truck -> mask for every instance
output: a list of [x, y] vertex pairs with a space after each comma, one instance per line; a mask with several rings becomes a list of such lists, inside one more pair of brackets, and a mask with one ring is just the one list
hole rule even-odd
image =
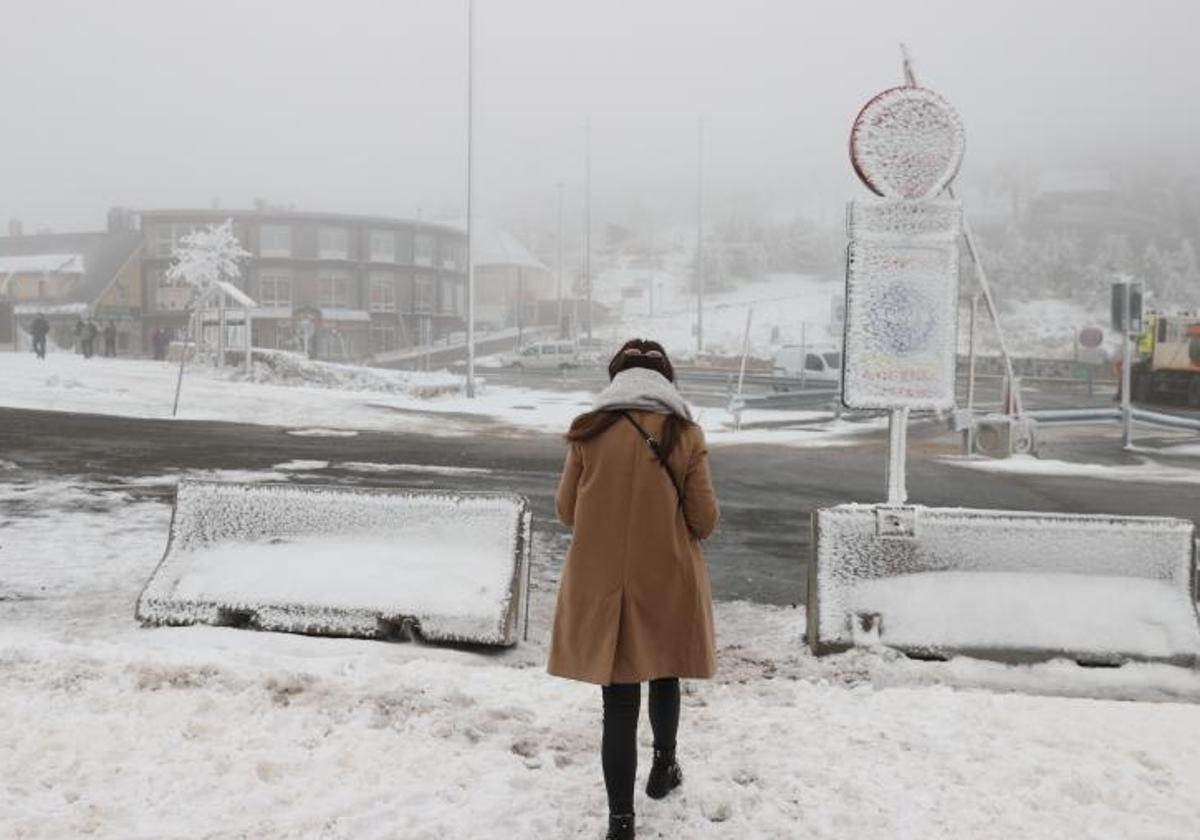
[[1137, 355], [1130, 369], [1132, 397], [1137, 401], [1146, 402], [1184, 400], [1189, 406], [1200, 408], [1200, 312], [1174, 315], [1152, 314], [1147, 318], [1145, 330], [1138, 341]]

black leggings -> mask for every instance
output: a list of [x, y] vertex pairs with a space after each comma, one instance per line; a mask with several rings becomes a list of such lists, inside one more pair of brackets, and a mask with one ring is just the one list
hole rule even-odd
[[[601, 754], [610, 814], [633, 814], [634, 791], [637, 762], [636, 734], [639, 714], [641, 687], [639, 683], [602, 686], [604, 714]], [[649, 700], [649, 715], [656, 750], [674, 750], [680, 715], [680, 683], [678, 678], [670, 677], [650, 681]]]

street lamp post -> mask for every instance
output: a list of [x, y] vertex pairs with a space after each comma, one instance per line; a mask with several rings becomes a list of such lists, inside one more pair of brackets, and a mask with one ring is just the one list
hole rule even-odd
[[466, 225], [467, 278], [467, 369], [466, 392], [468, 398], [475, 398], [475, 350], [474, 333], [475, 285], [474, 258], [472, 246], [473, 222], [473, 156], [474, 148], [473, 127], [475, 27], [475, 0], [468, 0], [468, 80], [467, 103], [467, 214]]
[[698, 355], [703, 352], [703, 304], [704, 282], [702, 261], [703, 255], [703, 157], [704, 125], [703, 118], [699, 118], [698, 127], [697, 192], [697, 235], [695, 276], [697, 298], [696, 347]]

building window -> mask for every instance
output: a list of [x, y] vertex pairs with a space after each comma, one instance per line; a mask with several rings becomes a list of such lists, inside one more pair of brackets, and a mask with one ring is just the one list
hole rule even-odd
[[372, 353], [382, 353], [397, 349], [397, 335], [396, 324], [389, 322], [373, 321], [370, 328], [371, 346]]
[[370, 234], [370, 261], [375, 262], [395, 262], [396, 256], [396, 240], [395, 233], [391, 231], [372, 230]]
[[348, 259], [349, 255], [348, 242], [348, 231], [344, 228], [331, 228], [321, 227], [318, 232], [318, 256], [322, 259]]
[[290, 257], [292, 253], [292, 243], [291, 228], [286, 225], [261, 225], [260, 230], [259, 252], [261, 257]]
[[374, 312], [396, 312], [396, 283], [393, 275], [385, 272], [372, 272], [369, 282], [369, 311]]
[[418, 313], [433, 313], [436, 302], [436, 291], [433, 278], [429, 276], [418, 276], [415, 281], [415, 288], [414, 311]]
[[292, 276], [290, 271], [279, 269], [272, 269], [259, 271], [259, 281], [258, 302], [261, 307], [283, 307], [290, 308], [292, 304]]
[[350, 278], [346, 272], [336, 272], [324, 271], [318, 277], [319, 292], [318, 297], [318, 303], [319, 307], [338, 308], [350, 308]]
[[440, 313], [445, 315], [450, 314], [454, 314], [456, 310], [455, 301], [455, 290], [456, 284], [445, 280], [441, 285], [440, 308]]
[[157, 257], [168, 258], [172, 256], [176, 247], [182, 238], [193, 232], [195, 226], [188, 224], [158, 224], [153, 227], [153, 234], [151, 248], [153, 256]]
[[414, 238], [414, 264], [418, 265], [429, 266], [433, 266], [434, 248], [434, 241], [433, 237], [427, 234], [416, 234]]
[[449, 241], [444, 240], [440, 242], [441, 258], [441, 268], [454, 270], [460, 267], [458, 249], [457, 245]]

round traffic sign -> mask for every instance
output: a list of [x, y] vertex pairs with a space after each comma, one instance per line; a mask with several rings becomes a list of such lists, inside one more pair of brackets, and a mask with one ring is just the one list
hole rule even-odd
[[867, 187], [882, 197], [901, 199], [924, 199], [934, 197], [949, 185], [957, 173], [965, 150], [965, 135], [959, 115], [948, 102], [931, 90], [913, 86], [891, 88], [879, 94], [863, 107], [854, 122], [850, 139], [850, 154], [855, 171]]
[[1103, 342], [1104, 335], [1102, 330], [1094, 326], [1089, 326], [1080, 330], [1078, 339], [1081, 346], [1088, 349], [1094, 349], [1100, 346]]

